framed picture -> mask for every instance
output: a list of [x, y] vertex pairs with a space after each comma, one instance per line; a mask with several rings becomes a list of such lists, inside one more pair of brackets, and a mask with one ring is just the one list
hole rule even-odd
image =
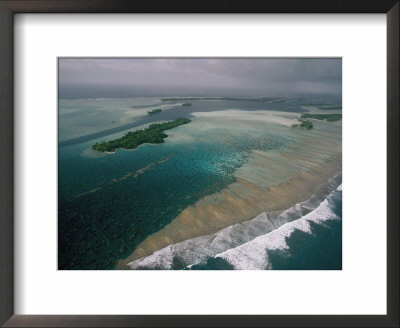
[[301, 2], [289, 0], [277, 3], [209, 3], [93, 1], [85, 4], [65, 1], [0, 1], [1, 29], [2, 105], [1, 218], [1, 323], [8, 326], [200, 326], [398, 326], [398, 110], [398, 27], [399, 1]]

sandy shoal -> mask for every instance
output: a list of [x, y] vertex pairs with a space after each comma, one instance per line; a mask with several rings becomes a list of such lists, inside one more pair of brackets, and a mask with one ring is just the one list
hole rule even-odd
[[216, 194], [207, 196], [188, 207], [169, 224], [143, 241], [128, 258], [119, 261], [116, 269], [127, 269], [126, 264], [143, 257], [149, 256], [154, 252], [172, 244], [196, 237], [211, 234], [231, 225], [252, 219], [261, 212], [284, 210], [311, 197], [321, 184], [325, 183], [334, 176], [341, 173], [342, 168], [341, 135], [341, 127], [326, 131], [321, 123], [321, 129], [316, 128], [312, 131], [299, 131], [298, 140], [284, 150], [271, 152], [253, 151], [246, 165], [235, 172], [236, 182]]

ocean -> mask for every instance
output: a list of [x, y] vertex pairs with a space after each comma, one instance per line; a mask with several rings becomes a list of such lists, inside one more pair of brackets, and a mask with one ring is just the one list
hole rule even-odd
[[[224, 197], [224, 191], [240, 180], [239, 171], [250, 181], [256, 176], [255, 167], [250, 165], [255, 156], [254, 151], [273, 156], [292, 149], [302, 138], [310, 138], [305, 132], [267, 121], [235, 119], [221, 120], [192, 114], [236, 110], [253, 116], [268, 110], [285, 113], [282, 120], [296, 119], [298, 111], [305, 112], [314, 102], [316, 108], [321, 102], [332, 103], [333, 99], [283, 99], [260, 102], [256, 101], [221, 100], [191, 101], [192, 106], [184, 106], [178, 101], [163, 101], [159, 98], [129, 98], [123, 99], [101, 99], [59, 100], [58, 200], [58, 268], [62, 270], [94, 270], [116, 269], [118, 261], [128, 257], [148, 238], [168, 227], [180, 215], [200, 202], [213, 196]], [[258, 215], [207, 233], [177, 242], [171, 241], [171, 245], [131, 262], [130, 269], [186, 269], [214, 270], [218, 269], [341, 270], [341, 240], [341, 175], [336, 175], [309, 198], [288, 208], [277, 211], [258, 211]], [[179, 117], [191, 118], [192, 123], [167, 131], [169, 136], [163, 144], [143, 144], [135, 150], [119, 150], [113, 154], [98, 153], [89, 149], [94, 143], [122, 136], [127, 131], [145, 127], [153, 122], [173, 120]], [[272, 167], [263, 168], [261, 188], [268, 189], [289, 174], [309, 164], [303, 160], [295, 165], [288, 161], [282, 170]], [[328, 126], [316, 124], [314, 134], [333, 135], [341, 131], [341, 125], [334, 123]], [[148, 117], [147, 110], [162, 108], [161, 113]], [[314, 156], [320, 160], [326, 157], [324, 149]], [[239, 200], [248, 192], [237, 189]], [[199, 227], [199, 231], [207, 231], [207, 227]], [[206, 206], [218, 207], [217, 203]], [[201, 226], [201, 218], [197, 222]]]

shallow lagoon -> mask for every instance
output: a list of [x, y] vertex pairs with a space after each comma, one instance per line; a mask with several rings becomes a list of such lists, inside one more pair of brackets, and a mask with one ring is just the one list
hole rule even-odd
[[[60, 107], [60, 126], [65, 128], [64, 140], [72, 140], [77, 135], [74, 121], [85, 127], [86, 134], [108, 130], [107, 121], [111, 120], [121, 125], [130, 124], [137, 127], [153, 122], [173, 119], [181, 116], [194, 118], [191, 124], [171, 130], [165, 143], [157, 145], [142, 145], [135, 151], [120, 150], [113, 154], [99, 154], [90, 150], [90, 146], [97, 141], [112, 139], [123, 134], [124, 129], [111, 134], [105, 133], [97, 138], [59, 147], [59, 269], [112, 269], [118, 260], [128, 256], [149, 236], [165, 227], [187, 208], [207, 196], [215, 194], [233, 184], [237, 179], [235, 173], [254, 157], [251, 151], [278, 152], [294, 143], [304, 133], [275, 123], [231, 120], [218, 120], [208, 117], [193, 117], [192, 112], [205, 112], [242, 107], [246, 110], [265, 109], [265, 104], [242, 102], [233, 102], [215, 101], [201, 101], [189, 107], [179, 105], [167, 107], [162, 113], [147, 117], [147, 110], [160, 105], [160, 99], [152, 98], [138, 101], [135, 106], [135, 99], [106, 101], [98, 115], [102, 117], [97, 121], [92, 120], [92, 116], [85, 113], [88, 101], [74, 100], [74, 105], [68, 106], [69, 123], [61, 119], [64, 108]], [[286, 108], [287, 112], [301, 109], [296, 102], [291, 100]], [[131, 115], [126, 114], [127, 107], [136, 113]], [[125, 110], [114, 110], [121, 105]], [[280, 102], [278, 106], [284, 106], [284, 102]], [[316, 134], [320, 128], [317, 123]], [[75, 112], [70, 108], [75, 106]]]

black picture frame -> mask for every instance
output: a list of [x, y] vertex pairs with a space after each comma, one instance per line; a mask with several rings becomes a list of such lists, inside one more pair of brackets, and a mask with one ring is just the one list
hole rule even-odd
[[[237, 327], [399, 327], [399, 162], [399, 0], [272, 0], [268, 1], [252, 0], [209, 0], [195, 1], [173, 0], [44, 0], [0, 0], [0, 148], [2, 153], [0, 157], [0, 324], [9, 327], [151, 327], [155, 326], [194, 327], [202, 326], [213, 327], [228, 326]], [[387, 17], [387, 315], [292, 315], [286, 316], [278, 315], [232, 316], [216, 315], [210, 316], [164, 315], [160, 316], [126, 315], [14, 315], [13, 280], [13, 235], [14, 191], [13, 184], [14, 166], [13, 123], [13, 18], [15, 13], [384, 13]]]

